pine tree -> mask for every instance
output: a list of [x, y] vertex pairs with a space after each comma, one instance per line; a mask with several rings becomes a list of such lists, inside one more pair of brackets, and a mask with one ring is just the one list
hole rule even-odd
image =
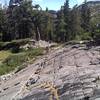
[[2, 8], [2, 4], [0, 7], [0, 40], [2, 40], [3, 30], [4, 18], [4, 10]]
[[56, 29], [56, 33], [57, 37], [56, 35], [57, 38], [58, 43], [59, 42], [63, 41], [61, 42], [65, 42], [66, 40], [66, 25], [64, 17], [63, 7], [62, 7], [60, 12], [58, 12], [58, 17], [57, 15], [58, 19], [57, 17], [58, 21], [56, 28], [58, 29]]
[[71, 36], [70, 31], [70, 19], [71, 21], [70, 16], [70, 11], [69, 4], [69, 0], [66, 0], [66, 1], [63, 8], [64, 16], [64, 20], [66, 24], [65, 30], [66, 29], [65, 41], [71, 40], [70, 39], [70, 34]]
[[34, 34], [34, 33], [33, 29], [34, 25], [32, 21], [32, 9], [33, 11], [32, 1], [31, 0], [29, 1], [23, 1], [20, 5], [19, 7], [18, 5], [18, 7], [14, 9], [13, 14], [14, 12], [13, 17], [14, 17], [16, 22], [15, 24], [16, 30], [17, 28], [16, 34], [17, 32], [19, 36], [17, 37], [20, 38], [28, 38], [33, 36]]
[[8, 7], [7, 14], [7, 32], [4, 36], [4, 38], [8, 36], [9, 36], [9, 40], [20, 39], [32, 37], [33, 33], [33, 24], [31, 15], [32, 11], [32, 2], [30, 1], [25, 1], [21, 3], [19, 4], [21, 5], [16, 6], [18, 5], [14, 6], [12, 5]]
[[42, 26], [41, 25], [43, 16], [43, 12], [41, 7], [39, 6], [41, 5], [36, 5], [34, 6], [35, 10], [33, 10], [33, 13], [32, 20], [34, 24], [35, 38], [37, 40], [41, 40], [42, 38], [41, 34], [42, 36], [41, 31]]
[[[11, 41], [13, 39], [14, 35], [11, 33], [14, 33], [14, 22], [12, 18], [12, 9], [14, 9], [10, 7], [8, 8], [7, 9], [5, 15], [5, 19], [6, 17], [5, 22], [3, 28], [3, 33], [4, 31], [3, 36], [3, 38], [2, 36], [3, 41]], [[8, 39], [8, 37], [9, 37], [9, 38]]]
[[78, 8], [77, 10], [77, 5], [75, 5], [72, 10], [71, 13], [71, 19], [70, 23], [71, 27], [70, 26], [71, 32], [71, 39], [75, 39], [76, 36], [80, 35], [81, 31], [82, 33], [81, 22], [81, 18]]
[[81, 25], [85, 32], [89, 32], [90, 30], [90, 22], [91, 16], [90, 9], [87, 4], [87, 0], [85, 0], [84, 4], [82, 5], [81, 14]]
[[36, 41], [37, 40], [41, 40], [41, 35], [40, 30], [41, 26], [40, 28], [41, 20], [41, 16], [42, 16], [40, 12], [40, 10], [39, 12], [37, 8], [36, 12], [35, 10], [32, 18], [34, 24], [35, 36]]
[[46, 11], [45, 19], [43, 23], [42, 23], [44, 26], [44, 36], [45, 34], [44, 39], [46, 39], [47, 41], [51, 40], [53, 32], [52, 22], [51, 15], [47, 12]]

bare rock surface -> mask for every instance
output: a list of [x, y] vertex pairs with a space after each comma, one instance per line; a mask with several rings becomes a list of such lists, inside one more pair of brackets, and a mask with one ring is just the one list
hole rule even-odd
[[32, 65], [30, 65], [19, 73], [15, 74], [7, 80], [1, 80], [0, 83], [0, 100], [100, 100], [100, 47], [92, 48], [88, 50], [84, 49], [85, 47], [78, 46], [77, 48], [72, 46], [67, 46], [62, 48], [51, 52], [47, 55], [45, 55], [39, 59]]

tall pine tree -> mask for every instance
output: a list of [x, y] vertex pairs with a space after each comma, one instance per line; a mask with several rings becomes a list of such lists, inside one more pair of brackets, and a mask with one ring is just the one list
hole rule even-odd
[[71, 20], [70, 22], [71, 28], [70, 26], [71, 34], [71, 39], [75, 39], [78, 35], [79, 36], [82, 31], [81, 24], [81, 18], [80, 13], [76, 4], [71, 11], [70, 15], [71, 13], [71, 18], [70, 16]]
[[91, 16], [90, 9], [87, 4], [87, 0], [85, 0], [84, 4], [82, 5], [81, 14], [81, 26], [84, 30], [85, 32], [89, 32], [90, 30], [90, 22]]
[[61, 9], [58, 13], [57, 20], [58, 18], [58, 22], [56, 28], [56, 36], [57, 34], [56, 38], [57, 36], [57, 41], [59, 42], [63, 41], [61, 42], [65, 42], [66, 40], [66, 27], [65, 18], [63, 10], [63, 7], [61, 7]]
[[65, 1], [63, 9], [64, 15], [64, 20], [66, 24], [65, 30], [66, 29], [65, 41], [71, 40], [70, 39], [70, 34], [71, 36], [70, 31], [70, 19], [71, 21], [70, 16], [70, 11], [69, 4], [69, 0], [66, 0], [66, 3]]

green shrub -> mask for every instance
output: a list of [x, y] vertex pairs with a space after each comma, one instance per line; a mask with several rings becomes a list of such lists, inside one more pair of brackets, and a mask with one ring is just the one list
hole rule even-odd
[[81, 39], [84, 40], [91, 40], [92, 39], [91, 34], [92, 33], [86, 32], [82, 34], [81, 35]]
[[4, 64], [3, 64], [1, 65], [0, 66], [0, 75], [3, 75], [10, 72], [11, 70], [15, 70], [9, 66], [8, 66]]
[[0, 51], [0, 62], [2, 62], [3, 61], [11, 55], [13, 54], [11, 52], [7, 50], [8, 51]]
[[80, 35], [76, 35], [75, 40], [80, 41], [82, 40]]
[[7, 65], [8, 66], [12, 67], [16, 67], [20, 65], [22, 62], [27, 61], [25, 55], [26, 54], [18, 54], [16, 55], [12, 55], [7, 58], [3, 63]]
[[[30, 39], [22, 39], [18, 40], [14, 40], [10, 42], [0, 42], [0, 48], [1, 50], [6, 49], [6, 50], [10, 49], [14, 48], [13, 49], [19, 46], [24, 45], [28, 43], [29, 43]], [[16, 51], [16, 50], [15, 49], [15, 51]]]
[[16, 55], [12, 55], [7, 58], [0, 66], [0, 75], [7, 73], [11, 71], [12, 71], [19, 66], [20, 66], [25, 62], [27, 61], [27, 57], [26, 54], [20, 54]]
[[43, 53], [44, 49], [42, 48], [36, 48], [34, 49], [33, 49], [26, 51], [27, 56], [30, 58], [32, 58], [36, 56], [43, 55]]
[[42, 48], [37, 48], [35, 49], [31, 49], [27, 51], [25, 51], [21, 53], [13, 54], [9, 56], [4, 60], [0, 66], [0, 75], [2, 75], [6, 73], [10, 73], [9, 72], [14, 70], [14, 69], [18, 68], [17, 71], [17, 72], [24, 68], [26, 66], [23, 66], [23, 64], [32, 59], [40, 55], [44, 55], [43, 54], [44, 49]]
[[76, 35], [75, 40], [81, 41], [82, 40], [91, 40], [92, 39], [91, 34], [90, 32], [86, 32], [84, 33], [84, 32], [78, 35]]
[[18, 45], [14, 46], [16, 47], [11, 48], [11, 52], [14, 53], [19, 53], [20, 51], [20, 46]]
[[95, 31], [94, 38], [96, 40], [100, 40], [100, 29], [99, 29]]

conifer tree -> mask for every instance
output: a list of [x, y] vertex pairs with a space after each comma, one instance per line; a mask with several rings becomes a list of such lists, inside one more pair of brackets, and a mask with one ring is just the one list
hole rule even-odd
[[90, 9], [87, 4], [87, 0], [85, 0], [84, 4], [82, 5], [81, 14], [81, 26], [84, 30], [85, 32], [89, 32], [90, 30], [90, 22], [91, 16]]
[[66, 40], [66, 25], [64, 17], [63, 6], [60, 11], [59, 13], [58, 11], [58, 17], [57, 15], [58, 21], [56, 28], [58, 29], [56, 29], [57, 41], [60, 42], [60, 41], [65, 42]]
[[71, 18], [70, 16], [71, 20], [70, 22], [71, 26], [70, 28], [71, 32], [71, 39], [75, 39], [76, 36], [80, 35], [81, 31], [82, 33], [81, 22], [81, 18], [79, 10], [77, 9], [77, 5], [75, 5], [72, 10], [71, 13]]
[[71, 40], [70, 39], [70, 19], [71, 21], [70, 16], [70, 11], [69, 4], [69, 0], [66, 0], [66, 3], [65, 1], [63, 9], [64, 15], [64, 20], [66, 24], [65, 30], [66, 29], [65, 41]]

